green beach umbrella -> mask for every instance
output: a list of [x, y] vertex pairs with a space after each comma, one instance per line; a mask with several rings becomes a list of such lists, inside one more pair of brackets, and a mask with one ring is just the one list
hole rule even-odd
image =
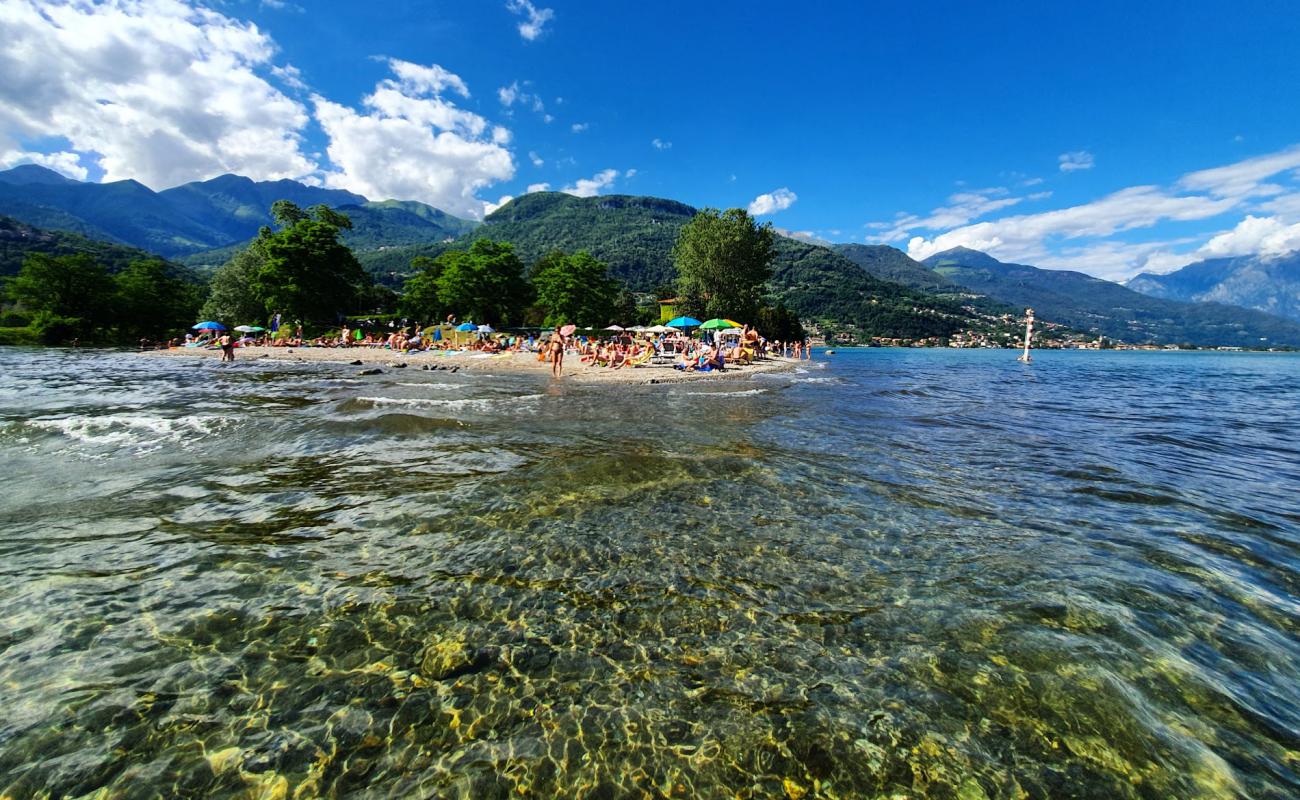
[[703, 330], [721, 330], [734, 328], [739, 326], [725, 319], [715, 318], [702, 323], [699, 327]]

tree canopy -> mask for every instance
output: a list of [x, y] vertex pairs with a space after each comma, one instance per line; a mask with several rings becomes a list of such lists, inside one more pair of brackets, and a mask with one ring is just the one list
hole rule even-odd
[[253, 288], [256, 296], [262, 300], [264, 315], [282, 312], [292, 319], [327, 321], [352, 310], [372, 281], [349, 249], [340, 240], [340, 231], [351, 226], [347, 216], [319, 204], [305, 213], [292, 203], [282, 200], [272, 205], [272, 214], [284, 227], [275, 233], [266, 228], [250, 246], [260, 252], [264, 262], [254, 278]]
[[37, 253], [29, 256], [19, 274], [9, 282], [8, 295], [29, 317], [36, 336], [47, 343], [58, 343], [76, 338], [91, 341], [141, 337], [162, 338], [188, 327], [202, 299], [202, 288], [170, 265], [155, 259], [134, 262], [115, 277], [88, 254], [57, 256]]
[[530, 288], [523, 277], [523, 265], [510, 244], [478, 239], [467, 250], [446, 252], [434, 259], [441, 270], [434, 281], [441, 309], [481, 323], [509, 324], [520, 320], [530, 299]]
[[752, 321], [761, 305], [764, 284], [771, 274], [775, 235], [769, 222], [759, 225], [744, 209], [730, 209], [724, 212], [705, 208], [682, 228], [673, 251], [681, 310], [703, 317], [723, 317]]
[[539, 260], [532, 269], [532, 280], [536, 293], [537, 304], [545, 311], [544, 325], [550, 326], [573, 322], [580, 327], [599, 327], [612, 322], [620, 296], [621, 285], [609, 276], [608, 266], [585, 251], [567, 255], [560, 251], [553, 251]]

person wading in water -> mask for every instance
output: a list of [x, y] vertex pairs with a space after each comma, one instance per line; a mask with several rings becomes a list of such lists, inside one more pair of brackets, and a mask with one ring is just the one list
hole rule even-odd
[[562, 369], [565, 347], [565, 338], [561, 331], [561, 326], [556, 326], [548, 342], [548, 346], [551, 356], [553, 377], [558, 378], [562, 377]]
[[228, 361], [232, 363], [235, 359], [234, 352], [234, 341], [229, 332], [224, 332], [218, 341], [222, 350], [222, 354], [221, 361], [224, 362]]

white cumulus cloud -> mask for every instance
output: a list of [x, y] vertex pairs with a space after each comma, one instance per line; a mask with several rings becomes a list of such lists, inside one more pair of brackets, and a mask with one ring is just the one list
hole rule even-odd
[[457, 215], [478, 218], [493, 207], [475, 196], [480, 189], [514, 176], [514, 160], [504, 144], [510, 133], [499, 126], [491, 128], [483, 117], [458, 107], [441, 93], [446, 89], [468, 97], [468, 89], [460, 78], [436, 65], [424, 67], [393, 59], [389, 63], [395, 77], [381, 81], [372, 93], [362, 99], [363, 112], [316, 95], [312, 97], [320, 126], [329, 139], [327, 153], [333, 169], [325, 174], [325, 185], [346, 189], [377, 199], [410, 199], [422, 201]]
[[651, 143], [654, 148], [658, 150], [666, 150], [671, 149], [673, 145], [671, 141], [666, 141], [656, 137], [652, 141]]
[[1300, 249], [1300, 223], [1287, 225], [1276, 217], [1258, 217], [1249, 214], [1231, 230], [1215, 235], [1198, 251], [1199, 255], [1208, 258], [1255, 254], [1274, 256]]
[[782, 187], [771, 192], [762, 194], [755, 198], [748, 206], [748, 210], [751, 215], [758, 216], [772, 214], [788, 208], [796, 202], [798, 196], [788, 188]]
[[591, 197], [600, 194], [601, 190], [609, 188], [620, 177], [620, 171], [613, 169], [604, 169], [590, 178], [580, 179], [573, 184], [560, 189], [559, 191], [579, 197]]
[[1090, 153], [1086, 151], [1075, 151], [1062, 154], [1058, 156], [1058, 163], [1060, 171], [1067, 172], [1092, 169], [1094, 166], [1094, 156]]
[[574, 133], [578, 133], [585, 132], [589, 127], [589, 123], [575, 123], [571, 125], [571, 131]]
[[[132, 177], [159, 189], [232, 171], [257, 179], [303, 178], [314, 172], [318, 166], [302, 152], [300, 133], [310, 119], [306, 108], [261, 77], [273, 68], [274, 42], [253, 24], [174, 0], [109, 0], [105, 2], [4, 0], [0, 9], [0, 154], [18, 150], [20, 141], [50, 138], [66, 140], [65, 150], [102, 169], [106, 181]], [[285, 70], [280, 77], [288, 83], [294, 74]]]
[[544, 32], [545, 24], [554, 18], [554, 10], [547, 8], [538, 8], [528, 0], [508, 0], [505, 6], [508, 10], [522, 18], [517, 27], [522, 38], [528, 41], [536, 40]]
[[75, 153], [66, 151], [50, 153], [45, 153], [16, 150], [0, 152], [0, 169], [5, 169], [22, 164], [35, 164], [55, 170], [65, 176], [79, 180], [85, 180], [88, 176], [88, 169], [80, 163], [79, 156]]
[[528, 157], [535, 168], [544, 166], [545, 162], [535, 151], [528, 151]]
[[528, 185], [525, 192], [527, 194], [550, 191], [551, 185], [545, 182], [541, 182]]

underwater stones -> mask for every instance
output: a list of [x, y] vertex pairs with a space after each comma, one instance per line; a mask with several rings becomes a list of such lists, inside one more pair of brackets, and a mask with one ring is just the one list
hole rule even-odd
[[359, 366], [363, 364], [363, 360], [357, 359], [350, 362], [349, 363], [350, 365], [355, 366]]
[[327, 720], [327, 727], [332, 738], [337, 742], [339, 746], [346, 749], [361, 746], [372, 736], [373, 718], [370, 713], [357, 706], [350, 705], [342, 708], [333, 713]]
[[363, 376], [367, 376], [383, 374], [383, 370], [378, 368], [370, 368], [358, 372], [358, 375]]
[[426, 646], [421, 656], [420, 672], [428, 679], [441, 681], [484, 670], [496, 660], [498, 653], [495, 648], [472, 648], [465, 641], [458, 639], [435, 639]]
[[240, 747], [229, 747], [207, 755], [209, 765], [214, 775], [220, 775], [240, 764], [242, 752]]
[[387, 362], [386, 365], [387, 366], [394, 369], [402, 369], [407, 367], [407, 364], [404, 362]]

